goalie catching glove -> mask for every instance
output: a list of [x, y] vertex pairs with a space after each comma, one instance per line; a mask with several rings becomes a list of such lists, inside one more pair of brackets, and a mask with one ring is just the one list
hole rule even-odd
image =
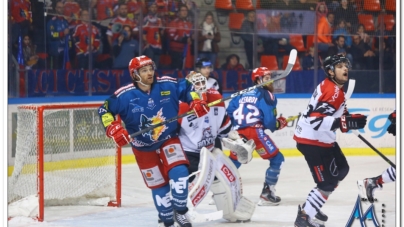
[[349, 114], [347, 115], [342, 115], [340, 119], [339, 118], [340, 128], [343, 133], [350, 131], [349, 130], [361, 129], [365, 127], [367, 120], [367, 116], [360, 114]]
[[246, 164], [251, 161], [252, 157], [252, 152], [255, 150], [256, 146], [255, 142], [251, 139], [247, 141], [246, 139], [240, 137], [237, 131], [230, 131], [227, 138], [222, 138], [223, 145], [228, 148], [232, 151], [236, 153], [237, 158], [240, 163], [245, 164]]
[[128, 133], [126, 129], [124, 129], [120, 123], [116, 121], [113, 121], [106, 129], [106, 133], [107, 137], [112, 138], [118, 147], [121, 147], [127, 144], [131, 141], [130, 135]]

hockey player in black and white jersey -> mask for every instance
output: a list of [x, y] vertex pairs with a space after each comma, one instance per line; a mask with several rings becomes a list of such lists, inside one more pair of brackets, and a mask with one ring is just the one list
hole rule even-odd
[[[231, 122], [226, 110], [224, 101], [214, 106], [210, 107], [209, 113], [200, 118], [192, 114], [178, 120], [180, 125], [179, 136], [181, 144], [190, 163], [188, 169], [190, 174], [200, 171], [201, 175], [210, 170], [201, 170], [199, 165], [201, 160], [200, 154], [202, 149], [213, 154], [214, 165], [209, 166], [213, 168], [215, 179], [213, 183], [211, 182], [210, 188], [205, 188], [198, 193], [198, 200], [202, 200], [206, 196], [210, 189], [213, 193], [213, 197], [217, 210], [223, 210], [223, 218], [231, 222], [242, 221], [249, 221], [255, 209], [255, 204], [246, 198], [242, 196], [242, 188], [240, 176], [236, 167], [228, 157], [219, 149], [214, 146], [216, 137], [223, 140], [226, 146], [242, 156], [249, 160], [241, 160], [244, 162], [250, 161], [255, 147], [254, 141], [246, 141], [240, 138], [236, 131], [231, 131]], [[192, 72], [186, 77], [194, 86], [194, 90], [201, 99], [209, 103], [223, 98], [221, 94], [213, 88], [207, 89], [206, 82], [206, 78], [200, 73]], [[179, 115], [190, 111], [189, 104], [181, 102], [180, 105]], [[191, 187], [195, 187], [202, 188], [207, 185], [195, 185], [198, 179], [192, 176], [189, 179]]]
[[200, 73], [207, 78], [207, 89], [208, 89], [212, 88], [216, 90], [222, 95], [222, 87], [218, 80], [212, 77], [210, 77], [212, 70], [213, 72], [213, 67], [212, 62], [208, 61], [210, 60], [206, 58], [198, 58], [195, 67], [195, 71]]
[[[362, 194], [366, 195], [367, 198], [370, 203], [372, 203], [375, 201], [374, 196], [374, 191], [377, 189], [382, 189], [384, 183], [388, 183], [395, 182], [396, 180], [396, 171], [395, 167], [391, 166], [384, 170], [381, 175], [374, 177], [370, 178], [366, 178], [357, 182], [359, 188], [362, 192]], [[388, 128], [387, 127], [387, 132], [393, 135], [394, 136], [396, 136], [396, 110], [389, 115], [388, 119], [390, 120], [390, 124]]]
[[316, 88], [310, 100], [306, 111], [300, 117], [297, 124], [293, 138], [297, 143], [297, 148], [303, 155], [309, 167], [316, 185], [310, 192], [305, 202], [302, 207], [298, 206], [298, 213], [294, 225], [296, 227], [319, 227], [324, 226], [324, 222], [329, 218], [320, 210], [336, 187], [347, 175], [349, 171], [349, 166], [345, 157], [336, 141], [336, 130], [339, 129], [345, 133], [352, 129], [362, 129], [366, 126], [367, 117], [361, 114], [349, 114], [345, 106], [346, 101], [343, 86], [348, 80], [348, 73], [351, 66], [350, 61], [342, 55], [335, 55], [325, 58], [323, 66], [327, 76]]

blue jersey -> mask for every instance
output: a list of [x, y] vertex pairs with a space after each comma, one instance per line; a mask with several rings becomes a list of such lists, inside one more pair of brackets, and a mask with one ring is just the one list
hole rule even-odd
[[70, 34], [65, 34], [64, 31], [67, 28], [69, 28], [69, 25], [67, 21], [64, 17], [58, 17], [56, 16], [47, 22], [47, 30], [46, 28], [47, 34], [49, 51], [48, 51], [50, 55], [54, 56], [58, 55], [61, 51], [64, 51], [65, 45], [65, 36]]
[[233, 127], [235, 130], [244, 128], [248, 127], [252, 127], [263, 128], [271, 130], [272, 132], [276, 130], [276, 123], [277, 109], [276, 111], [277, 100], [275, 96], [270, 92], [262, 88], [259, 88], [243, 94], [232, 99], [229, 104], [227, 108], [227, 112], [231, 119]]
[[[113, 116], [119, 115], [124, 123], [127, 131], [132, 134], [146, 128], [169, 119], [178, 115], [179, 107], [179, 101], [190, 103], [192, 100], [191, 92], [192, 84], [183, 79], [178, 79], [165, 76], [158, 79], [152, 84], [150, 93], [147, 93], [137, 88], [134, 84], [130, 84], [119, 89], [105, 101], [104, 105], [99, 108], [99, 114], [105, 128], [111, 124], [114, 120]], [[143, 151], [154, 151], [160, 148], [160, 147], [165, 140], [177, 136], [178, 132], [178, 121], [173, 121], [139, 135], [132, 139], [131, 145], [138, 150]]]

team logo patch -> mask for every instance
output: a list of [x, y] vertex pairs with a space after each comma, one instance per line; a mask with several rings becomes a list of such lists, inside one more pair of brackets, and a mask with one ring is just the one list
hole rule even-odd
[[[142, 130], [165, 121], [166, 118], [163, 115], [163, 108], [162, 108], [156, 113], [158, 114], [152, 117], [153, 118], [148, 118], [147, 116], [143, 114], [140, 116], [141, 118], [140, 120], [141, 124], [139, 127], [140, 130]], [[149, 136], [151, 141], [157, 141], [158, 139], [167, 128], [168, 130], [168, 126], [164, 125], [162, 125], [142, 134], [142, 136]]]
[[147, 108], [151, 110], [153, 110], [155, 107], [156, 106], [153, 99], [151, 98], [149, 98], [148, 103], [148, 104]]
[[170, 91], [161, 91], [161, 95], [164, 96], [170, 95]]
[[162, 175], [157, 166], [156, 166], [149, 169], [141, 169], [142, 174], [145, 180], [147, 185], [150, 187], [165, 183], [164, 182], [164, 179]]
[[261, 149], [256, 150], [257, 153], [261, 155], [264, 155], [266, 152], [264, 148], [259, 148]]

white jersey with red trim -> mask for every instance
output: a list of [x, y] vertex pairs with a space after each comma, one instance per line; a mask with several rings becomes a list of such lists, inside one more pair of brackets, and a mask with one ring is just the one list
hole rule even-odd
[[346, 107], [345, 102], [345, 96], [343, 88], [339, 88], [334, 82], [327, 78], [318, 85], [311, 98], [306, 111], [300, 117], [295, 129], [294, 138], [298, 143], [307, 144], [325, 147], [331, 147], [336, 140], [336, 131], [331, 129], [335, 119], [341, 117]]
[[[225, 104], [222, 101], [220, 104], [210, 107], [209, 113], [199, 118], [198, 118], [193, 114], [180, 119], [179, 120], [180, 126], [179, 138], [183, 147], [184, 151], [199, 153], [202, 148], [205, 147], [211, 151], [214, 147], [216, 137], [222, 138], [227, 136], [231, 129], [231, 122], [226, 112]], [[222, 98], [219, 92], [211, 88], [206, 91], [207, 99], [207, 104]], [[179, 115], [189, 111], [190, 109], [188, 104], [180, 101], [180, 108]]]

